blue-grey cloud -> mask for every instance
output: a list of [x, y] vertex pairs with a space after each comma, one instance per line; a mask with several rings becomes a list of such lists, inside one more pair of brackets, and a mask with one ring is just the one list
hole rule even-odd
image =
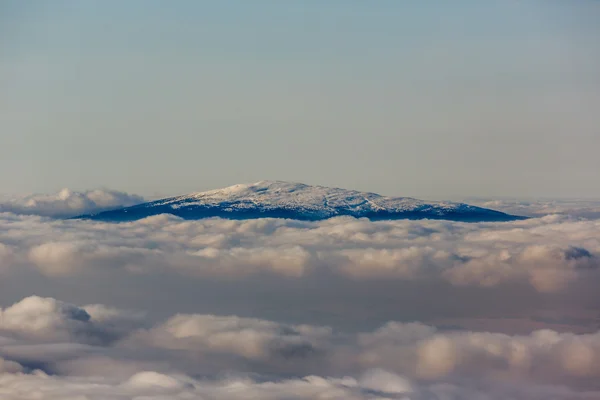
[[83, 214], [91, 213], [109, 210], [141, 203], [145, 201], [143, 197], [113, 190], [99, 189], [80, 192], [74, 191], [68, 189], [64, 189], [59, 192], [54, 194], [35, 194], [26, 196], [7, 198], [0, 202], [0, 212], [7, 212], [25, 215], [34, 215], [50, 217], [71, 217]]
[[553, 292], [561, 290], [580, 277], [595, 273], [599, 264], [600, 244], [596, 239], [600, 234], [600, 220], [575, 220], [565, 216], [552, 216], [508, 223], [487, 223], [471, 224], [442, 221], [370, 221], [365, 219], [339, 218], [318, 222], [266, 219], [239, 221], [216, 219], [185, 221], [169, 215], [160, 215], [129, 223], [116, 224], [79, 221], [46, 220], [34, 217], [17, 217], [5, 214], [0, 220], [0, 263], [5, 271], [12, 266], [27, 265], [50, 277], [61, 277], [115, 270], [125, 274], [145, 274], [168, 273], [196, 277], [219, 276], [240, 279], [258, 274], [300, 278], [325, 272], [355, 280], [386, 279], [404, 280], [443, 279], [455, 285], [490, 287], [509, 282], [527, 282], [540, 292]]
[[566, 215], [575, 218], [596, 219], [600, 219], [600, 201], [596, 200], [539, 200], [495, 199], [467, 199], [466, 201], [472, 204], [501, 211], [512, 214], [534, 217], [540, 217], [548, 215]]
[[[299, 399], [338, 398], [365, 399], [374, 397], [419, 399], [442, 398], [468, 399], [487, 391], [491, 399], [509, 395], [517, 399], [541, 399], [547, 396], [558, 399], [587, 399], [598, 393], [596, 383], [600, 376], [600, 334], [563, 334], [549, 330], [541, 330], [528, 335], [509, 335], [487, 332], [443, 332], [424, 324], [390, 322], [375, 331], [353, 334], [335, 331], [325, 326], [293, 325], [271, 321], [230, 316], [179, 314], [153, 326], [138, 315], [101, 306], [77, 306], [49, 298], [29, 297], [3, 310], [0, 326], [0, 394], [7, 399], [22, 399], [37, 393], [50, 400], [84, 395], [115, 399], [147, 396], [158, 399], [183, 397], [188, 398], [295, 398]], [[113, 341], [90, 340], [109, 325], [122, 333]]]

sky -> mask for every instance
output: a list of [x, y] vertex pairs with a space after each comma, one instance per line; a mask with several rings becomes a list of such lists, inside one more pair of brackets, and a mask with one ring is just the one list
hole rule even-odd
[[331, 0], [327, 1], [225, 0], [216, 2], [176, 1], [52, 1], [5, 0], [0, 3], [0, 170], [0, 193], [53, 192], [65, 187], [80, 190], [104, 187], [147, 196], [178, 194], [267, 179], [285, 180], [433, 199], [461, 196], [500, 197], [600, 197], [597, 174], [600, 169], [600, 23], [600, 1], [433, 1], [423, 2]]
[[[600, 398], [600, 190], [597, 174], [600, 169], [600, 1], [510, 0], [432, 1], [367, 0], [69, 1], [0, 0], [0, 396], [1, 400], [99, 398], [108, 400], [139, 399], [243, 400], [388, 399], [433, 400], [449, 399], [588, 400]], [[372, 220], [345, 216], [316, 221], [270, 218], [185, 220], [166, 213], [119, 224], [71, 217], [136, 204], [148, 199], [261, 180], [286, 180], [428, 199], [469, 198], [471, 204], [532, 218], [501, 222], [465, 222], [445, 220]]]

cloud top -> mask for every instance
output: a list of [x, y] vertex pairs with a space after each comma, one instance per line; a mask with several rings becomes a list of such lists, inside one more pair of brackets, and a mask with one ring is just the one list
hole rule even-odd
[[[327, 327], [310, 325], [292, 325], [259, 319], [199, 314], [176, 314], [162, 323], [140, 322], [139, 316], [100, 305], [77, 306], [54, 299], [31, 296], [3, 310], [0, 317], [0, 395], [7, 399], [28, 398], [36, 393], [45, 399], [73, 398], [84, 395], [113, 399], [147, 396], [151, 399], [180, 398], [252, 398], [335, 399], [400, 398], [419, 399], [442, 398], [469, 399], [487, 392], [491, 398], [542, 399], [546, 396], [558, 399], [589, 399], [598, 394], [595, 386], [600, 376], [600, 333], [579, 335], [540, 330], [528, 335], [508, 335], [488, 332], [440, 331], [424, 324], [391, 322], [374, 331], [358, 333], [338, 332]], [[95, 340], [100, 332], [105, 332], [109, 326], [121, 334], [112, 341]], [[198, 373], [206, 378], [197, 380]]]
[[79, 192], [67, 189], [63, 189], [56, 194], [36, 194], [27, 196], [8, 199], [0, 203], [0, 212], [7, 212], [25, 215], [35, 215], [47, 217], [57, 217], [61, 218], [72, 217], [79, 215], [104, 211], [137, 204], [141, 203], [145, 201], [143, 197], [113, 190], [101, 189]]
[[559, 292], [580, 279], [597, 273], [600, 259], [600, 220], [575, 220], [560, 215], [508, 223], [461, 223], [445, 221], [373, 221], [344, 217], [315, 222], [274, 219], [263, 219], [236, 221], [215, 218], [197, 221], [185, 221], [169, 215], [160, 215], [129, 223], [115, 224], [86, 221], [48, 221], [33, 217], [2, 214], [0, 220], [0, 263], [5, 271], [26, 265], [52, 278], [94, 274], [104, 271], [118, 271], [125, 274], [177, 274], [193, 278], [222, 277], [241, 279], [262, 274], [293, 279], [325, 274], [359, 281], [384, 279], [408, 281], [429, 280], [442, 280], [457, 286], [492, 287], [509, 283], [526, 282], [539, 292]]
[[[503, 223], [464, 223], [434, 220], [373, 221], [346, 217], [314, 222], [278, 219], [230, 220], [215, 218], [189, 222], [167, 214], [121, 224], [50, 218], [41, 215], [64, 215], [90, 207], [101, 207], [128, 200], [113, 194], [64, 192], [52, 198], [38, 198], [15, 212], [0, 212], [0, 276], [2, 283], [0, 317], [0, 398], [9, 400], [42, 399], [247, 399], [474, 399], [600, 399], [600, 342], [597, 285], [600, 280], [600, 219], [561, 214]], [[142, 311], [123, 310], [134, 304]], [[23, 292], [41, 295], [21, 298]]]

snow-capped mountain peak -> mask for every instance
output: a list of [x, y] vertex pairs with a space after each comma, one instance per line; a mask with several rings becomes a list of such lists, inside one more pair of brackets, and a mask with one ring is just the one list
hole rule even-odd
[[265, 217], [286, 218], [306, 220], [317, 220], [340, 216], [366, 217], [372, 219], [401, 219], [405, 218], [418, 219], [423, 218], [460, 220], [471, 221], [488, 220], [492, 221], [517, 219], [519, 218], [495, 211], [461, 203], [424, 201], [406, 197], [389, 197], [367, 192], [281, 181], [260, 181], [248, 184], [239, 184], [223, 188], [174, 197], [85, 217], [94, 219], [119, 220], [129, 220], [162, 213], [169, 213], [188, 219], [197, 219], [211, 217], [219, 217], [241, 219]]

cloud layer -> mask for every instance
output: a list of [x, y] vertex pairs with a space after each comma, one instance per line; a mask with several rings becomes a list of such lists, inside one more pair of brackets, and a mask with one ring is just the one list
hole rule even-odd
[[365, 219], [339, 218], [318, 222], [266, 219], [239, 221], [216, 219], [185, 221], [169, 215], [161, 215], [130, 223], [114, 224], [83, 221], [61, 221], [3, 214], [0, 219], [0, 263], [4, 270], [29, 265], [48, 277], [60, 277], [114, 270], [127, 274], [174, 273], [195, 277], [217, 276], [239, 279], [258, 274], [267, 274], [295, 278], [325, 273], [343, 276], [354, 280], [387, 279], [413, 281], [427, 279], [441, 279], [458, 286], [490, 287], [511, 282], [527, 282], [538, 292], [555, 292], [563, 290], [573, 281], [597, 273], [600, 253], [600, 220], [578, 220], [563, 216], [552, 216], [510, 223], [486, 223], [472, 224], [441, 221], [369, 221]]
[[443, 332], [424, 324], [390, 322], [375, 331], [352, 334], [335, 331], [326, 326], [292, 325], [263, 320], [228, 316], [179, 314], [153, 325], [138, 313], [116, 310], [101, 305], [77, 306], [54, 299], [31, 296], [1, 311], [0, 319], [0, 393], [3, 399], [24, 399], [42, 395], [43, 399], [86, 398], [120, 399], [141, 396], [152, 399], [190, 398], [194, 399], [231, 398], [352, 399], [385, 398], [427, 399], [514, 398], [543, 399], [550, 395], [556, 399], [590, 399], [600, 394], [597, 383], [600, 376], [600, 332], [586, 335], [562, 334], [549, 330], [514, 336], [487, 332]]
[[[5, 399], [177, 399], [437, 399], [600, 399], [600, 323], [597, 285], [600, 281], [600, 220], [568, 212], [508, 223], [463, 223], [444, 221], [373, 221], [349, 218], [310, 222], [274, 219], [185, 221], [167, 214], [121, 224], [47, 218], [86, 212], [135, 198], [108, 192], [64, 193], [56, 197], [39, 197], [33, 202], [0, 212], [0, 277], [2, 281], [0, 319], [0, 398]], [[116, 304], [136, 304], [131, 309]]]
[[59, 192], [54, 194], [37, 194], [26, 196], [6, 199], [0, 203], [0, 212], [8, 212], [17, 214], [67, 218], [89, 213], [104, 211], [121, 207], [134, 205], [144, 202], [144, 198], [140, 196], [127, 194], [123, 192], [111, 190], [101, 189], [80, 192], [64, 189]]
[[515, 200], [505, 199], [501, 200], [497, 199], [466, 199], [465, 201], [471, 204], [486, 208], [490, 208], [511, 214], [535, 217], [540, 217], [555, 214], [594, 219], [600, 218], [600, 201], [596, 200]]

